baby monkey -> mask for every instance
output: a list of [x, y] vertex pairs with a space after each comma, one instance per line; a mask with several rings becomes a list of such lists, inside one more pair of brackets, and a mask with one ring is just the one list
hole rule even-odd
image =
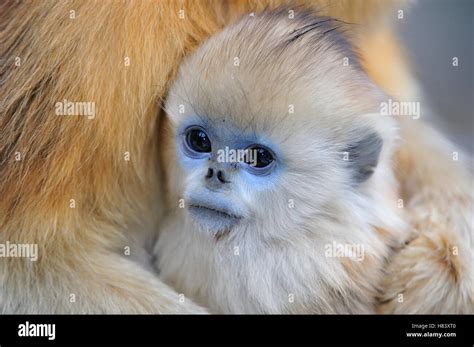
[[214, 312], [227, 313], [373, 313], [384, 261], [404, 228], [396, 206], [396, 182], [390, 165], [397, 135], [395, 120], [378, 114], [380, 102], [386, 97], [363, 72], [350, 45], [339, 30], [340, 22], [299, 10], [292, 18], [286, 8], [246, 17], [212, 37], [183, 62], [165, 105], [169, 120], [169, 138], [165, 139], [169, 206], [177, 206], [168, 213], [156, 247], [157, 266], [163, 279], [183, 293]]

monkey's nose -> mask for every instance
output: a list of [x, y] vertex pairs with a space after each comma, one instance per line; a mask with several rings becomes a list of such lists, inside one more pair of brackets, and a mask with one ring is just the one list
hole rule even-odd
[[224, 172], [221, 170], [216, 170], [212, 168], [208, 168], [208, 169], [207, 173], [205, 177], [208, 181], [213, 182], [211, 181], [222, 183], [228, 183], [230, 182], [226, 180]]

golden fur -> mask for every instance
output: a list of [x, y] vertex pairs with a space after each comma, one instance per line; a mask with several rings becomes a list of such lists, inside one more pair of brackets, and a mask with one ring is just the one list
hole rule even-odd
[[[0, 204], [0, 242], [38, 243], [39, 259], [36, 263], [14, 258], [0, 260], [2, 312], [201, 312], [198, 306], [179, 303], [175, 292], [161, 283], [152, 272], [121, 255], [136, 230], [154, 229], [160, 217], [160, 170], [158, 166], [159, 106], [182, 58], [202, 41], [241, 13], [260, 10], [267, 5], [274, 6], [287, 1], [128, 1], [2, 1], [0, 5]], [[363, 32], [354, 36], [354, 43], [360, 47], [372, 77], [386, 90], [401, 92], [413, 87], [410, 79], [396, 80], [394, 71], [407, 71], [395, 39], [379, 17], [393, 5], [386, 1], [299, 1], [319, 8], [325, 14], [349, 21], [368, 24], [383, 30], [384, 42], [392, 42], [393, 53], [388, 56], [379, 50], [381, 40]], [[96, 102], [97, 117], [92, 120], [77, 116], [62, 118], [54, 114], [54, 103], [64, 100]], [[438, 189], [438, 181], [426, 180], [426, 190]], [[179, 9], [185, 9], [186, 20], [179, 19]], [[370, 61], [386, 61], [383, 69]], [[77, 302], [71, 303], [70, 294], [76, 294]], [[15, 66], [15, 57], [21, 58], [21, 66]], [[124, 152], [130, 152], [130, 161], [124, 160]], [[433, 204], [443, 209], [445, 205], [433, 200]], [[131, 255], [137, 254], [137, 247], [131, 246]], [[16, 152], [21, 153], [21, 161], [15, 161]], [[71, 199], [75, 200], [77, 208], [70, 208]], [[124, 64], [125, 57], [130, 59], [130, 67]], [[423, 159], [415, 161], [415, 167], [423, 163]], [[75, 19], [70, 19], [71, 10], [75, 11]], [[466, 258], [460, 258], [460, 264], [466, 264]], [[417, 154], [408, 150], [407, 157]], [[443, 262], [450, 268], [453, 263]]]

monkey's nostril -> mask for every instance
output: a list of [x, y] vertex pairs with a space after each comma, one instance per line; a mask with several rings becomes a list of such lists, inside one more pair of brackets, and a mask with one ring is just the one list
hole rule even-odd
[[208, 168], [208, 170], [205, 176], [206, 179], [213, 182], [214, 183], [228, 183], [225, 178], [224, 176], [224, 172], [221, 170], [216, 171], [212, 168]]
[[226, 183], [226, 179], [225, 181], [223, 173], [220, 169], [217, 173], [217, 178], [218, 178], [220, 182], [225, 183]]

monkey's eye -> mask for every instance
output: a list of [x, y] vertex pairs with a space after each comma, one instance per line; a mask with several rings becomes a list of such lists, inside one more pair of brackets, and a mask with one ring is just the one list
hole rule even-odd
[[246, 164], [258, 169], [268, 168], [274, 163], [275, 159], [273, 152], [269, 149], [261, 145], [252, 145], [248, 147], [247, 146], [245, 160]]
[[211, 142], [206, 132], [202, 128], [194, 127], [187, 130], [185, 135], [185, 139], [187, 147], [191, 150], [195, 152], [202, 153], [206, 153], [211, 152]]

